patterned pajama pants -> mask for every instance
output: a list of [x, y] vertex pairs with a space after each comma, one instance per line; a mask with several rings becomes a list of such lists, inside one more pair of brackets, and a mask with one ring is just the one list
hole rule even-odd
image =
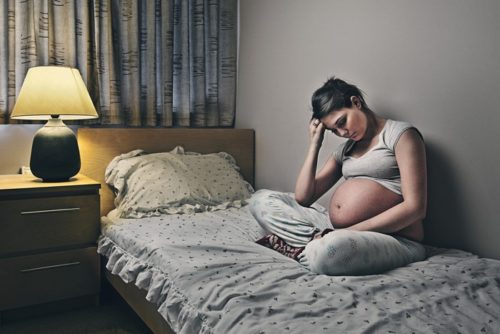
[[367, 232], [353, 231], [340, 229], [327, 234], [319, 239], [313, 239], [314, 235], [328, 228], [332, 229], [327, 210], [318, 205], [303, 207], [296, 202], [292, 194], [273, 191], [264, 189], [256, 192], [249, 201], [249, 210], [264, 230], [281, 238], [289, 245], [295, 247], [306, 247], [299, 256], [299, 262], [315, 273], [330, 275], [356, 275], [377, 274], [418, 261], [425, 259], [425, 248], [419, 243], [401, 237], [375, 232]]

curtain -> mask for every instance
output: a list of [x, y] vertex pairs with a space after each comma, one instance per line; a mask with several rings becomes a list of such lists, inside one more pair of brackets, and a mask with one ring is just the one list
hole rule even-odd
[[0, 118], [0, 123], [10, 123], [9, 115], [28, 69], [33, 66], [48, 65], [58, 65], [74, 67], [79, 69], [92, 97], [100, 118], [95, 121], [85, 121], [84, 124], [136, 126], [229, 127], [234, 126], [236, 76], [237, 10], [237, 0], [23, 0], [1, 0], [0, 5]]

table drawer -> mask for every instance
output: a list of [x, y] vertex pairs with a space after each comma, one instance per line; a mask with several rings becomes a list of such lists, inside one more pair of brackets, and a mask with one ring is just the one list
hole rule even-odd
[[99, 195], [80, 195], [78, 196], [48, 197], [8, 200], [0, 201], [0, 213], [2, 217], [0, 221], [0, 256], [19, 252], [37, 250], [63, 246], [95, 243], [99, 232]]
[[62, 252], [56, 252], [27, 256], [23, 256], [4, 259], [0, 259], [0, 310], [60, 300], [68, 298], [95, 294], [99, 293], [99, 258], [95, 246], [82, 249]]

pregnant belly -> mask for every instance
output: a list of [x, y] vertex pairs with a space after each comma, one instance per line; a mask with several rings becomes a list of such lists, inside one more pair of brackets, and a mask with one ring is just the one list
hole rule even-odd
[[386, 188], [374, 181], [366, 179], [348, 179], [338, 187], [331, 198], [329, 214], [332, 225], [337, 228], [344, 228], [360, 222], [376, 215], [394, 206], [402, 201], [402, 197]]

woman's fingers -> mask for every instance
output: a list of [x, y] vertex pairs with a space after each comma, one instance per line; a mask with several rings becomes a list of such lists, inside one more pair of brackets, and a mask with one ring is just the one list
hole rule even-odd
[[312, 119], [310, 123], [310, 129], [309, 127], [310, 132], [310, 136], [312, 141], [317, 143], [321, 143], [323, 139], [325, 128], [323, 124], [317, 119]]
[[310, 122], [309, 127], [310, 145], [312, 145], [316, 147], [321, 147], [324, 138], [325, 128], [323, 124], [317, 119], [312, 119]]
[[319, 126], [319, 125], [323, 123], [320, 122], [320, 120], [313, 118], [310, 122], [310, 126], [311, 128], [315, 128]]
[[324, 125], [317, 119], [312, 119], [310, 123], [310, 127], [311, 133], [320, 132], [324, 130]]

